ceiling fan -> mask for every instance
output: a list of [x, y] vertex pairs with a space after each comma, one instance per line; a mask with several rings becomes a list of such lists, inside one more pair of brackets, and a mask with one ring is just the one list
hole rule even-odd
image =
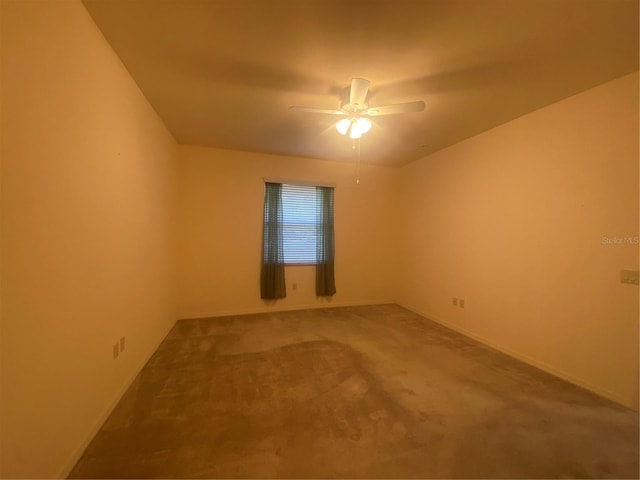
[[370, 107], [366, 102], [370, 81], [362, 78], [353, 78], [351, 81], [349, 103], [343, 105], [337, 110], [298, 106], [291, 106], [290, 109], [297, 111], [337, 115], [345, 117], [340, 120], [336, 123], [336, 129], [343, 135], [349, 134], [350, 138], [357, 139], [370, 130], [372, 123], [369, 117], [388, 115], [412, 112], [419, 112], [424, 110], [426, 104], [422, 101], [419, 101]]

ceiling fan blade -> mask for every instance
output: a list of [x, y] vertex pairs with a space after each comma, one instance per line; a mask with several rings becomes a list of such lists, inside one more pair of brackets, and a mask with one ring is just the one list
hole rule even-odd
[[353, 78], [351, 82], [350, 97], [349, 103], [352, 105], [365, 105], [366, 98], [368, 91], [370, 81], [365, 79], [359, 78]]
[[340, 110], [324, 109], [310, 107], [296, 106], [291, 106], [290, 109], [296, 111], [306, 112], [313, 113], [329, 114], [336, 115], [346, 115], [345, 111]]
[[412, 102], [387, 105], [369, 108], [366, 113], [367, 115], [372, 116], [378, 116], [395, 114], [413, 112], [419, 112], [425, 110], [425, 103], [422, 101]]

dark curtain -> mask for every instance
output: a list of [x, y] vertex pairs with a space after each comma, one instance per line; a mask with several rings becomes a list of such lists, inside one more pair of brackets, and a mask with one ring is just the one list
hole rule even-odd
[[265, 183], [265, 193], [263, 239], [263, 259], [261, 273], [261, 299], [276, 299], [286, 297], [285, 275], [284, 268], [283, 228], [282, 223], [283, 219], [282, 210], [282, 185], [274, 183]]
[[316, 296], [333, 296], [336, 292], [334, 273], [335, 241], [334, 243], [334, 220], [333, 216], [334, 204], [334, 189], [330, 187], [316, 187], [316, 214], [317, 220], [316, 235], [317, 239], [316, 290]]

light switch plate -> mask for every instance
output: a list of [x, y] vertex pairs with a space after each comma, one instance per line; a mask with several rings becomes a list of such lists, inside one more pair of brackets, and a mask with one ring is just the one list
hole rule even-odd
[[640, 274], [638, 270], [620, 270], [620, 279], [621, 283], [638, 285], [639, 283]]

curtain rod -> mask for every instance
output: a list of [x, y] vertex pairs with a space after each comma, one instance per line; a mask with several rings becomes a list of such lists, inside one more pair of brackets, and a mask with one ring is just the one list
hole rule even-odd
[[264, 177], [263, 179], [265, 183], [276, 183], [283, 184], [300, 185], [313, 186], [328, 187], [335, 188], [337, 184], [332, 183], [312, 181], [308, 181], [288, 179], [276, 178]]

